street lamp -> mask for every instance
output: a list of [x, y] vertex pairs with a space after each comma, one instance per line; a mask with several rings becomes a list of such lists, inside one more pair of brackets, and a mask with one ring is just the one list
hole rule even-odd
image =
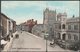
[[48, 32], [47, 29], [48, 31], [47, 26], [47, 22], [45, 22], [44, 27], [44, 39], [46, 39], [46, 52], [48, 52], [47, 45], [47, 41], [49, 34], [46, 32]]
[[47, 39], [49, 34], [46, 34], [46, 32], [44, 36], [46, 40], [46, 52], [48, 52], [47, 45]]

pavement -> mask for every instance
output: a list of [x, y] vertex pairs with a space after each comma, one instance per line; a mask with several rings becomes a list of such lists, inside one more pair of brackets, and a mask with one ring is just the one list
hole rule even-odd
[[[9, 52], [14, 51], [21, 52], [25, 51], [26, 52], [31, 52], [29, 51], [34, 52], [32, 51], [36, 52], [40, 51], [41, 52], [45, 52], [46, 50], [46, 40], [45, 40], [42, 38], [27, 32], [23, 31], [22, 34], [20, 31], [16, 33], [20, 34], [19, 35], [19, 38], [17, 39], [13, 39], [12, 43], [8, 43], [11, 44], [7, 50], [7, 51], [11, 51]], [[49, 45], [50, 41], [48, 41], [47, 50], [49, 52], [57, 52], [55, 51], [60, 52], [72, 52], [74, 51], [66, 50], [65, 50], [61, 48], [57, 45], [56, 44], [54, 48]]]
[[10, 37], [10, 41], [8, 42], [7, 43], [2, 51], [3, 52], [7, 51], [5, 52], [7, 52], [11, 46], [12, 43], [15, 36], [16, 33], [17, 35], [17, 32], [13, 33], [13, 38]]

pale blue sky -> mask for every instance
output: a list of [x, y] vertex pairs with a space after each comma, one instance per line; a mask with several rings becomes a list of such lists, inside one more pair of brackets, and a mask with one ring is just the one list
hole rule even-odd
[[61, 13], [66, 12], [68, 16], [68, 19], [70, 16], [71, 18], [74, 13], [76, 17], [77, 16], [78, 18], [79, 14], [79, 1], [1, 1], [1, 12], [8, 16], [9, 17], [13, 19], [18, 23], [16, 24], [19, 24], [23, 22], [29, 20], [27, 19], [32, 19], [32, 18], [39, 21], [37, 22], [39, 23], [43, 23], [43, 12], [46, 7], [47, 7], [51, 10], [55, 10], [56, 8], [57, 13]]

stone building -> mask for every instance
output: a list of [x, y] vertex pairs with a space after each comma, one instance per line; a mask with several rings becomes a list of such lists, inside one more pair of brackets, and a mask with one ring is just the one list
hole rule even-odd
[[73, 44], [80, 41], [80, 30], [79, 32], [80, 26], [80, 20], [79, 22], [80, 18], [79, 17], [75, 17], [67, 18], [67, 14], [65, 13], [59, 13], [57, 16], [57, 21], [55, 22], [54, 31], [54, 39], [56, 39], [56, 41], [61, 41], [68, 44]]
[[52, 37], [54, 33], [53, 34], [53, 29], [54, 23], [56, 20], [56, 9], [55, 11], [53, 10], [49, 10], [47, 7], [43, 12], [43, 20], [44, 28], [47, 34], [48, 33], [51, 39], [51, 37]]
[[66, 23], [67, 25], [66, 29], [67, 27], [67, 32], [66, 30], [67, 34], [66, 32], [67, 36], [66, 34], [66, 40], [71, 43], [75, 43], [80, 41], [80, 17], [73, 17], [75, 18], [71, 17], [73, 18], [67, 19]]
[[44, 25], [42, 24], [38, 24], [34, 26], [33, 25], [32, 32], [33, 34], [37, 36], [39, 36], [43, 38], [44, 36]]
[[[49, 34], [49, 38], [50, 38], [54, 40], [56, 41], [54, 42], [56, 42], [66, 45], [64, 44], [71, 45], [72, 45], [78, 42], [80, 42], [80, 17], [75, 17], [73, 14], [73, 17], [67, 18], [67, 13], [66, 12], [62, 13], [60, 13], [56, 14], [56, 11], [51, 10], [50, 11], [47, 7], [43, 13], [44, 16], [43, 17], [44, 31], [48, 33]], [[65, 47], [66, 47], [66, 46], [65, 45]]]
[[55, 38], [65, 40], [66, 30], [66, 24], [67, 14], [65, 13], [61, 13], [57, 14], [57, 19], [55, 23], [53, 24], [55, 25], [54, 28], [54, 37], [57, 37]]

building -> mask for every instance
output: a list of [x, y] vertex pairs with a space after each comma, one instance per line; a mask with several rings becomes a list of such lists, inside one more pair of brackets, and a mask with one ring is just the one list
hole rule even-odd
[[28, 27], [27, 22], [23, 22], [25, 23], [20, 23], [22, 24], [16, 26], [19, 28], [16, 29], [21, 30], [28, 32], [29, 30], [29, 25]]
[[0, 31], [1, 38], [3, 38], [7, 40], [11, 38], [10, 37], [14, 31], [15, 34], [16, 30], [15, 31], [16, 27], [16, 22], [13, 20], [9, 18], [5, 15], [2, 13], [0, 15], [1, 15], [0, 19], [1, 17], [1, 24], [0, 22], [1, 30], [0, 28], [1, 33]]
[[66, 22], [67, 26], [67, 32], [66, 30], [67, 34], [66, 32], [67, 35], [67, 39], [66, 37], [67, 42], [74, 43], [79, 42], [80, 40], [80, 20], [79, 22], [80, 18], [78, 17], [73, 17], [69, 19], [68, 18]]
[[3, 37], [7, 37], [9, 34], [9, 18], [3, 14], [1, 12], [1, 39]]
[[57, 21], [55, 22], [54, 31], [54, 39], [59, 42], [60, 41], [61, 41], [69, 45], [76, 44], [74, 43], [80, 42], [80, 30], [79, 32], [80, 26], [80, 20], [79, 22], [80, 18], [78, 17], [74, 17], [74, 16], [70, 18], [67, 18], [67, 14], [65, 13], [59, 13], [57, 16]]
[[33, 34], [37, 36], [39, 36], [43, 38], [44, 36], [44, 25], [42, 24], [38, 24], [34, 26], [33, 25], [32, 32]]
[[27, 22], [25, 22], [21, 24], [20, 23], [22, 30], [23, 30], [27, 31], [31, 33], [32, 31], [33, 26], [37, 24], [37, 20], [34, 21], [34, 19], [31, 19], [27, 20]]
[[[47, 7], [43, 13], [44, 17], [43, 15], [44, 19], [43, 17], [44, 30], [46, 34], [47, 32], [49, 34], [49, 38], [48, 39], [50, 38], [52, 40], [53, 38], [54, 42], [59, 43], [65, 45], [67, 44], [68, 46], [71, 45], [75, 44], [76, 43], [80, 42], [80, 30], [79, 32], [80, 28], [80, 20], [79, 22], [80, 18], [80, 17], [75, 17], [73, 14], [73, 17], [69, 18], [67, 18], [67, 13], [66, 12], [62, 13], [60, 13], [56, 14], [56, 9], [55, 11], [51, 10], [50, 11]], [[66, 45], [65, 47], [67, 47]]]
[[55, 23], [53, 24], [55, 25], [54, 28], [54, 37], [57, 37], [55, 38], [65, 40], [66, 30], [66, 24], [67, 14], [65, 13], [61, 13], [57, 14], [57, 19]]
[[53, 34], [53, 29], [54, 23], [56, 20], [56, 9], [55, 11], [53, 10], [49, 10], [47, 7], [43, 12], [43, 20], [44, 28], [46, 32], [46, 34], [47, 32], [52, 40], [51, 36], [52, 37], [54, 33]]

